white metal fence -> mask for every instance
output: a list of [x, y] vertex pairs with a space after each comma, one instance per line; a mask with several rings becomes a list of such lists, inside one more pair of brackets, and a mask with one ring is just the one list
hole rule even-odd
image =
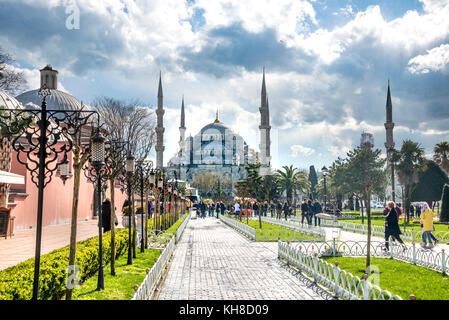
[[[443, 249], [438, 252], [420, 248], [415, 245], [402, 246], [394, 242], [390, 242], [390, 252], [388, 256], [394, 259], [423, 267], [447, 274], [449, 270], [449, 258]], [[327, 241], [329, 242], [315, 243], [311, 244], [306, 242], [291, 245], [296, 248], [309, 255], [328, 256], [336, 256], [359, 257], [367, 256], [367, 242], [363, 241]], [[384, 246], [384, 242], [372, 241], [370, 248], [370, 255], [373, 257], [385, 257]]]
[[267, 217], [262, 217], [262, 222], [264, 222], [275, 225], [283, 227], [288, 229], [292, 229], [300, 232], [306, 234], [310, 234], [319, 238], [324, 238], [326, 233], [325, 232], [324, 228], [318, 227], [319, 226], [315, 227], [316, 226], [306, 224], [302, 224], [298, 221], [292, 220], [278, 219]]
[[132, 300], [150, 300], [155, 290], [157, 285], [160, 280], [167, 265], [175, 249], [176, 245], [181, 237], [189, 220], [190, 220], [190, 215], [188, 215], [177, 230], [175, 234], [172, 234], [171, 240], [170, 240], [155, 264], [153, 266], [147, 273], [147, 274], [141, 285], [136, 289]]
[[285, 222], [280, 222], [270, 218], [262, 217], [263, 222], [283, 227], [286, 229], [256, 229], [233, 219], [223, 216], [218, 217], [226, 224], [230, 226], [254, 241], [276, 241], [280, 239], [292, 241], [324, 241], [324, 230], [320, 230], [312, 228], [301, 228], [298, 226], [291, 224], [285, 224]]
[[[368, 226], [364, 224], [356, 223], [350, 223], [346, 222], [338, 221], [338, 225], [342, 227], [343, 230], [347, 231], [368, 234]], [[401, 238], [404, 240], [415, 242], [420, 242], [422, 238], [422, 231], [417, 231], [414, 229], [405, 229], [405, 233], [402, 227], [401, 229], [402, 233]], [[372, 235], [377, 236], [384, 237], [385, 233], [385, 227], [377, 225], [371, 225], [371, 231]], [[440, 241], [449, 241], [449, 231], [437, 231], [433, 233], [436, 238]], [[321, 225], [326, 226], [333, 224], [331, 221], [321, 220]]]
[[317, 282], [331, 289], [334, 293], [336, 298], [340, 298], [352, 300], [403, 300], [400, 296], [392, 294], [386, 290], [382, 290], [379, 286], [371, 284], [367, 278], [361, 279], [339, 268], [338, 265], [333, 265], [319, 258], [317, 253], [312, 255], [302, 251], [300, 247], [295, 248], [289, 243], [278, 241], [278, 258], [287, 261], [288, 264], [296, 267], [300, 272], [304, 272], [308, 274]]

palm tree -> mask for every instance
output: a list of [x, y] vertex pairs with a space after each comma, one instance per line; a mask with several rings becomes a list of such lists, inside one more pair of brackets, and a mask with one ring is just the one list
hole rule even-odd
[[436, 144], [434, 148], [434, 161], [439, 164], [442, 169], [447, 173], [449, 174], [449, 144], [447, 141], [443, 141], [443, 142]]
[[405, 140], [400, 150], [394, 153], [392, 159], [395, 164], [399, 180], [404, 186], [404, 202], [403, 207], [405, 210], [407, 217], [407, 222], [409, 219], [411, 195], [415, 186], [418, 181], [418, 172], [425, 166], [424, 149], [419, 144], [409, 140]]
[[306, 172], [300, 171], [296, 168], [292, 166], [283, 166], [284, 171], [280, 170], [276, 171], [280, 184], [281, 190], [286, 192], [287, 200], [288, 204], [292, 204], [293, 193], [297, 194], [296, 191], [300, 191], [307, 194], [309, 187], [310, 182], [308, 180], [308, 176]]

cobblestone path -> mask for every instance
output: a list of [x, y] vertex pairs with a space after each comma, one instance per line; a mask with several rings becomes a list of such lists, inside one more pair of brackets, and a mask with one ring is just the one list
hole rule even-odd
[[286, 270], [282, 268], [277, 259], [277, 243], [268, 243], [252, 242], [215, 218], [209, 217], [208, 218], [191, 220], [177, 246], [166, 276], [155, 298], [161, 300], [236, 300], [240, 299], [249, 300], [255, 299], [262, 300], [314, 300], [322, 298]]

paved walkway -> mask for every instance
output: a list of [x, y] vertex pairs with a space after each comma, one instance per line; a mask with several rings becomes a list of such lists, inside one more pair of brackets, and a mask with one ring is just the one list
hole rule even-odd
[[[30, 230], [21, 230], [13, 232], [15, 235], [11, 238], [0, 238], [0, 270], [13, 266], [30, 258], [33, 258], [35, 253], [36, 229]], [[62, 225], [55, 225], [43, 227], [42, 232], [41, 254], [45, 254], [62, 247], [69, 245], [70, 241], [70, 224], [66, 224]], [[87, 221], [79, 221], [77, 229], [77, 241], [84, 240], [98, 235], [98, 220], [89, 220]], [[121, 221], [119, 221], [118, 227], [121, 227]]]
[[191, 220], [188, 225], [176, 249], [166, 277], [154, 298], [164, 300], [237, 300], [241, 299], [248, 300], [258, 299], [263, 300], [316, 300], [322, 298], [286, 270], [282, 268], [277, 259], [277, 243], [268, 243], [252, 242], [215, 218], [209, 218]]

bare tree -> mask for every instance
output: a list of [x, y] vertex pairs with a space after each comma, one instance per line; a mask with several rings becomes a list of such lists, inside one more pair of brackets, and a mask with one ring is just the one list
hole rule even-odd
[[11, 66], [15, 61], [9, 54], [3, 51], [0, 46], [0, 89], [8, 92], [14, 94], [26, 87], [26, 81], [24, 77], [22, 72], [18, 72]]
[[[149, 107], [141, 106], [138, 101], [125, 102], [113, 98], [101, 97], [94, 101], [93, 106], [99, 113], [102, 120], [102, 126], [108, 133], [108, 139], [110, 142], [115, 141], [126, 143], [123, 152], [118, 150], [122, 148], [111, 148], [113, 154], [109, 154], [110, 163], [107, 163], [111, 193], [111, 241], [112, 247], [111, 274], [115, 275], [115, 204], [114, 189], [115, 181], [123, 172], [126, 155], [130, 153], [137, 159], [144, 159], [148, 157], [154, 144], [155, 136], [155, 125], [154, 112]], [[135, 211], [132, 205], [131, 210], [133, 225], [133, 253], [134, 257], [136, 245], [135, 241], [137, 232], [135, 224]]]

